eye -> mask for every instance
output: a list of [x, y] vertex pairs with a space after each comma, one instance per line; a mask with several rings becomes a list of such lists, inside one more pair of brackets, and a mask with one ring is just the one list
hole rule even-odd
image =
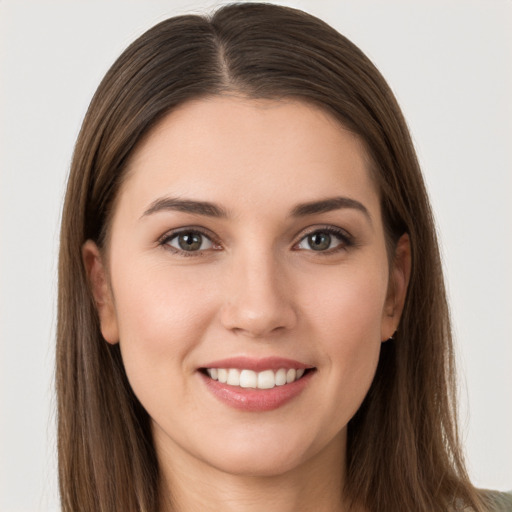
[[310, 250], [318, 252], [330, 252], [345, 248], [351, 245], [351, 241], [348, 235], [341, 230], [332, 228], [323, 228], [311, 232], [304, 236], [296, 246], [297, 249], [302, 250]]
[[213, 248], [213, 242], [204, 234], [200, 232], [192, 230], [186, 230], [174, 234], [167, 237], [162, 241], [162, 245], [167, 245], [176, 250], [187, 252], [199, 252]]

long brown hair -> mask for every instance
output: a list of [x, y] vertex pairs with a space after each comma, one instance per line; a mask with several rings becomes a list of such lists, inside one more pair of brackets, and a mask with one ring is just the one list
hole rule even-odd
[[389, 248], [404, 231], [409, 234], [412, 251], [412, 271], [404, 313], [394, 341], [383, 344], [375, 380], [359, 411], [349, 423], [346, 491], [353, 501], [375, 512], [456, 510], [468, 506], [481, 511], [480, 497], [469, 482], [463, 463], [456, 426], [454, 366], [449, 317], [432, 214], [407, 126], [392, 92], [376, 68], [357, 47], [325, 23], [298, 10], [273, 5], [243, 3], [223, 7], [211, 17], [181, 16], [166, 20], [148, 31], [124, 51], [103, 79], [91, 103], [76, 144], [63, 212], [60, 249], [57, 354], [58, 432], [59, 468], [62, 509], [66, 512], [158, 511], [159, 470], [151, 434], [149, 418], [128, 384], [118, 346], [104, 342], [81, 258], [81, 247], [88, 238], [103, 246], [108, 238], [109, 221], [126, 164], [135, 147], [151, 128], [175, 107], [193, 98], [233, 92], [252, 98], [298, 98], [327, 110], [364, 141], [379, 190]]

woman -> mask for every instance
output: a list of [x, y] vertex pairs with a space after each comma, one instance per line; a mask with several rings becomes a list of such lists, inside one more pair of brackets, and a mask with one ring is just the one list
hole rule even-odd
[[76, 146], [63, 215], [61, 239], [57, 379], [59, 399], [59, 462], [63, 510], [277, 510], [358, 511], [435, 510], [487, 510], [493, 501], [506, 499], [477, 492], [468, 481], [459, 447], [454, 414], [454, 373], [450, 328], [437, 245], [428, 200], [407, 128], [393, 95], [377, 70], [355, 46], [321, 21], [295, 10], [264, 4], [244, 4], [222, 7], [210, 20], [191, 15], [170, 19], [151, 29], [128, 48], [108, 72], [91, 103]]

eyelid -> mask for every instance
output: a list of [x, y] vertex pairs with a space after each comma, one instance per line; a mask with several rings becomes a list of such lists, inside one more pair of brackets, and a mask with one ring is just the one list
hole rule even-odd
[[[349, 232], [342, 228], [332, 225], [315, 225], [307, 228], [301, 232], [293, 246], [295, 248], [307, 237], [312, 234], [318, 232], [323, 232], [338, 237], [342, 242], [341, 247], [335, 246], [337, 247], [324, 251], [317, 251], [317, 254], [327, 254], [341, 250], [346, 249], [355, 245], [355, 239]], [[305, 250], [303, 249], [295, 249], [298, 250]]]
[[[217, 236], [209, 230], [203, 227], [202, 226], [185, 226], [173, 229], [168, 231], [160, 237], [157, 240], [158, 245], [163, 247], [177, 254], [187, 256], [198, 256], [210, 250], [219, 250], [222, 246]], [[168, 242], [182, 233], [196, 233], [208, 239], [212, 243], [213, 247], [210, 249], [195, 251], [184, 251], [170, 245]]]
[[[163, 246], [167, 249], [177, 254], [188, 256], [198, 256], [208, 251], [222, 249], [223, 247], [218, 237], [211, 231], [201, 226], [184, 226], [169, 230], [159, 237], [157, 241], [158, 245]], [[343, 250], [356, 245], [355, 238], [346, 230], [337, 226], [331, 225], [316, 225], [305, 228], [296, 238], [297, 241], [293, 244], [293, 249], [298, 250], [304, 249], [297, 249], [297, 245], [303, 241], [308, 236], [316, 232], [326, 232], [339, 238], [342, 241], [341, 248], [336, 247], [332, 249], [324, 251], [318, 251], [317, 254], [329, 254], [338, 250]], [[168, 244], [168, 241], [184, 232], [197, 233], [209, 239], [214, 247], [211, 249], [189, 252], [180, 250]]]

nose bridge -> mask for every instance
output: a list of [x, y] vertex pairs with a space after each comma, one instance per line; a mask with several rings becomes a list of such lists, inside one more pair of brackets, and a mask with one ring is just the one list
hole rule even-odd
[[296, 313], [289, 293], [290, 289], [282, 263], [277, 256], [270, 251], [243, 251], [233, 256], [226, 296], [222, 314], [223, 325], [227, 328], [252, 337], [261, 337], [276, 331], [292, 328], [296, 321]]

